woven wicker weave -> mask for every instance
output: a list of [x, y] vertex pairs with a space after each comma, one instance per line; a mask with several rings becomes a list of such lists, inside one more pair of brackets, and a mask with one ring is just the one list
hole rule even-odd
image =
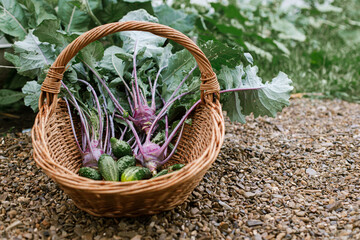
[[[95, 216], [117, 217], [124, 216], [131, 217], [148, 214], [152, 214], [171, 209], [183, 202], [197, 185], [218, 155], [224, 138], [224, 121], [219, 100], [219, 86], [215, 75], [208, 60], [201, 50], [187, 37], [181, 33], [169, 27], [154, 23], [130, 21], [113, 23], [94, 28], [80, 36], [64, 49], [53, 64], [42, 86], [42, 93], [39, 100], [39, 112], [35, 120], [32, 132], [32, 137], [35, 161], [43, 170], [51, 178], [71, 197], [77, 207]], [[202, 102], [191, 115], [192, 125], [186, 125], [176, 153], [170, 161], [185, 163], [185, 167], [179, 171], [150, 180], [127, 182], [96, 181], [81, 177], [77, 173], [82, 164], [81, 156], [72, 133], [70, 121], [64, 101], [57, 98], [60, 88], [60, 81], [68, 63], [82, 48], [94, 41], [111, 33], [130, 30], [135, 31], [147, 31], [157, 35], [171, 39], [187, 48], [195, 58], [199, 66], [202, 83], [200, 88]]]

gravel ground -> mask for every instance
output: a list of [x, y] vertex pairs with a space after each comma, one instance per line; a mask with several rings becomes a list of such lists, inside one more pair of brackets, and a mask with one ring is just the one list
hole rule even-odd
[[124, 218], [115, 219], [94, 217], [76, 208], [68, 197], [45, 175], [36, 166], [31, 156], [31, 146], [29, 137], [24, 134], [8, 134], [0, 139], [0, 239], [119, 239], [256, 239], [360, 239], [360, 105], [341, 101], [327, 101], [304, 99], [296, 99], [276, 118], [249, 118], [246, 125], [226, 123], [226, 139], [220, 155], [200, 184], [185, 203], [171, 211], [156, 215], [132, 219]]

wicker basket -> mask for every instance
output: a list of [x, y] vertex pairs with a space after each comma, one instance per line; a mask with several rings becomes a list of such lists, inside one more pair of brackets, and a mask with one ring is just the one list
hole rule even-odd
[[[80, 36], [63, 50], [51, 67], [41, 88], [42, 92], [39, 101], [39, 112], [35, 120], [32, 132], [32, 137], [35, 161], [43, 170], [51, 178], [71, 197], [77, 207], [95, 216], [118, 217], [123, 216], [132, 217], [141, 215], [158, 213], [165, 210], [169, 210], [184, 202], [188, 196], [198, 184], [219, 153], [224, 137], [224, 121], [219, 100], [219, 86], [215, 75], [208, 60], [201, 50], [185, 35], [169, 27], [155, 23], [130, 21], [107, 24], [93, 29]], [[100, 38], [112, 33], [129, 30], [136, 31], [146, 31], [172, 40], [184, 46], [195, 57], [200, 69], [202, 82], [200, 87], [202, 103], [196, 108], [191, 116], [192, 124], [186, 125], [176, 153], [170, 161], [185, 163], [185, 167], [178, 171], [150, 180], [126, 182], [96, 181], [81, 177], [77, 173], [82, 164], [81, 156], [74, 139], [67, 110], [63, 100], [56, 98], [60, 90], [62, 76], [69, 62], [83, 47]]]

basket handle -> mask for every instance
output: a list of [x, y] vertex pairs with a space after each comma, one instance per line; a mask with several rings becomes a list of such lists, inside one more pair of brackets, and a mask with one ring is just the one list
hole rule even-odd
[[61, 82], [63, 74], [66, 70], [66, 66], [73, 57], [83, 48], [89, 44], [101, 38], [113, 33], [123, 31], [144, 31], [173, 40], [186, 48], [194, 57], [199, 67], [201, 74], [201, 83], [200, 87], [201, 95], [201, 100], [204, 102], [213, 101], [214, 93], [219, 100], [219, 93], [220, 87], [216, 75], [213, 71], [210, 63], [206, 56], [192, 40], [180, 32], [167, 26], [155, 23], [138, 21], [129, 21], [125, 22], [116, 22], [100, 26], [82, 34], [66, 47], [60, 54], [50, 68], [44, 81], [41, 88], [41, 94], [39, 100], [39, 109], [42, 107], [46, 99], [49, 106], [51, 105], [56, 106], [58, 93], [60, 92]]

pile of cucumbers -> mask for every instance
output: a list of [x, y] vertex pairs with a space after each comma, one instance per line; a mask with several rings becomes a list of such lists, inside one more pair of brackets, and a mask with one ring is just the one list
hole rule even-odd
[[136, 166], [136, 160], [132, 153], [131, 146], [127, 142], [113, 138], [111, 140], [112, 154], [118, 159], [117, 161], [111, 156], [106, 154], [102, 154], [98, 161], [98, 168], [84, 167], [80, 168], [79, 175], [85, 177], [95, 180], [117, 181], [121, 181], [123, 182], [139, 180], [154, 178], [180, 169], [185, 165], [181, 164], [177, 164], [173, 165], [166, 169], [161, 170], [160, 172], [153, 176], [150, 170], [146, 167]]

